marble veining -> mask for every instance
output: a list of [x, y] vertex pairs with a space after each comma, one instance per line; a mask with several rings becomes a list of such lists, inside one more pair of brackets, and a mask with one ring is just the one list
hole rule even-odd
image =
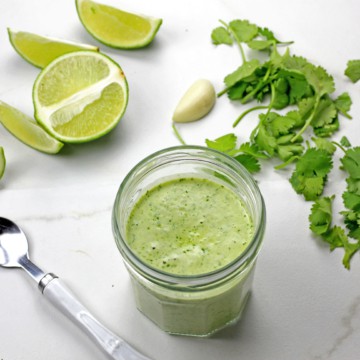
[[343, 346], [345, 342], [351, 341], [356, 330], [359, 330], [354, 323], [357, 320], [359, 324], [360, 316], [360, 295], [355, 297], [348, 307], [346, 313], [342, 316], [341, 321], [341, 333], [335, 338], [331, 347], [323, 354], [316, 355], [312, 360], [328, 360], [333, 359], [336, 353], [337, 353], [341, 346]]

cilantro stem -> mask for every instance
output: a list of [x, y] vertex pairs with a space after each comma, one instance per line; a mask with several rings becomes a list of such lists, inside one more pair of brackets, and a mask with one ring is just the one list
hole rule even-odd
[[315, 103], [314, 108], [311, 114], [306, 121], [304, 125], [291, 140], [291, 142], [294, 142], [301, 136], [311, 123], [314, 117], [320, 102], [320, 96], [317, 96], [316, 99]]
[[253, 111], [257, 110], [266, 109], [268, 108], [268, 106], [260, 105], [251, 108], [245, 111], [237, 118], [233, 124], [233, 127], [236, 127], [241, 120], [248, 114]]
[[347, 150], [339, 143], [335, 141], [330, 142], [332, 143], [342, 150], [346, 155], [347, 151]]
[[180, 142], [182, 145], [186, 145], [186, 143], [180, 134], [174, 123], [173, 122], [172, 127], [174, 132], [177, 138]]
[[278, 165], [273, 168], [276, 170], [280, 170], [284, 168], [295, 161], [299, 159], [299, 156], [293, 156], [291, 157], [286, 161], [281, 164]]
[[227, 87], [225, 88], [221, 91], [217, 93], [217, 97], [219, 97], [226, 93], [231, 87]]
[[271, 68], [270, 65], [267, 69], [267, 71], [262, 80], [258, 82], [258, 83], [254, 90], [249, 93], [243, 98], [242, 97], [241, 103], [244, 104], [260, 90], [272, 81], [268, 80], [269, 77], [271, 72]]
[[228, 32], [232, 35], [236, 42], [240, 51], [242, 59], [242, 62], [245, 63], [247, 62], [244, 50], [239, 39], [236, 34], [227, 23], [222, 20], [219, 20], [219, 22], [223, 25], [224, 25]]
[[[272, 82], [270, 85], [271, 89], [271, 93], [272, 95], [270, 103], [267, 107], [266, 105], [265, 108], [267, 108], [267, 111], [263, 119], [266, 119], [271, 111], [272, 110], [274, 98], [275, 88]], [[250, 135], [250, 140], [253, 142], [255, 138], [257, 132], [261, 125], [263, 120], [262, 121], [260, 117], [260, 120], [257, 125], [253, 130]]]
[[352, 116], [346, 112], [340, 111], [343, 116], [350, 120], [352, 120]]

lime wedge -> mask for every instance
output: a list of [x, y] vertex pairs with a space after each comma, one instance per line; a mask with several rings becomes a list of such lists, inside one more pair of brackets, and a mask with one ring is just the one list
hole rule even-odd
[[31, 147], [42, 152], [53, 154], [59, 152], [63, 145], [63, 144], [48, 134], [35, 120], [13, 107], [1, 101], [0, 102], [0, 123], [11, 133], [22, 142]]
[[6, 161], [4, 151], [2, 147], [0, 147], [0, 180], [3, 176], [5, 171], [6, 164]]
[[162, 19], [155, 18], [123, 11], [113, 7], [97, 3], [90, 0], [76, 0], [77, 12], [82, 23], [88, 32], [95, 38], [106, 45], [117, 48], [128, 49], [140, 48], [149, 44], [154, 38], [162, 23]]
[[88, 50], [99, 51], [99, 48], [94, 46], [72, 42], [54, 38], [41, 36], [36, 34], [20, 31], [15, 31], [8, 28], [9, 39], [13, 47], [20, 55], [22, 57], [30, 63], [40, 68], [43, 68], [56, 58], [67, 53], [82, 50]]
[[118, 64], [108, 57], [100, 53], [89, 51], [82, 51], [66, 54], [56, 59], [41, 71], [35, 82], [33, 89], [33, 99], [35, 110], [35, 118], [49, 133], [62, 142], [79, 143], [93, 140], [107, 133], [116, 126], [125, 112], [128, 100], [128, 86], [124, 73]]

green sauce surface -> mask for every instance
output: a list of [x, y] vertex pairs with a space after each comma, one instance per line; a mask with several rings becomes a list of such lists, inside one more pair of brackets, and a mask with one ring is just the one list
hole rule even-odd
[[134, 253], [144, 262], [153, 267], [166, 272], [179, 275], [195, 275], [213, 271], [225, 266], [238, 257], [246, 248], [253, 237], [254, 231], [253, 223], [249, 213], [239, 196], [225, 186], [209, 180], [200, 178], [179, 178], [160, 184], [149, 190], [138, 200], [131, 212], [127, 223], [126, 234], [126, 241]]

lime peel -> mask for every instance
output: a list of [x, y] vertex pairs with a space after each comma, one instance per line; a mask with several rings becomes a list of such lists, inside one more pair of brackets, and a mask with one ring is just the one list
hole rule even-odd
[[76, 6], [79, 18], [86, 30], [95, 38], [99, 41], [111, 47], [125, 49], [133, 49], [145, 47], [152, 42], [162, 23], [162, 19], [133, 13], [121, 10], [117, 8], [102, 4], [89, 0], [76, 0]]
[[3, 176], [5, 171], [6, 164], [6, 160], [3, 147], [0, 146], [0, 180]]
[[9, 28], [7, 29], [10, 42], [15, 50], [20, 56], [33, 65], [40, 68], [43, 68], [56, 58], [67, 53], [82, 50], [99, 51], [99, 48], [95, 46], [52, 37], [48, 37], [24, 31], [18, 31]]
[[0, 122], [8, 131], [25, 144], [37, 150], [45, 153], [54, 154], [59, 152], [64, 145], [47, 133], [35, 120], [13, 107], [1, 101], [0, 102]]

